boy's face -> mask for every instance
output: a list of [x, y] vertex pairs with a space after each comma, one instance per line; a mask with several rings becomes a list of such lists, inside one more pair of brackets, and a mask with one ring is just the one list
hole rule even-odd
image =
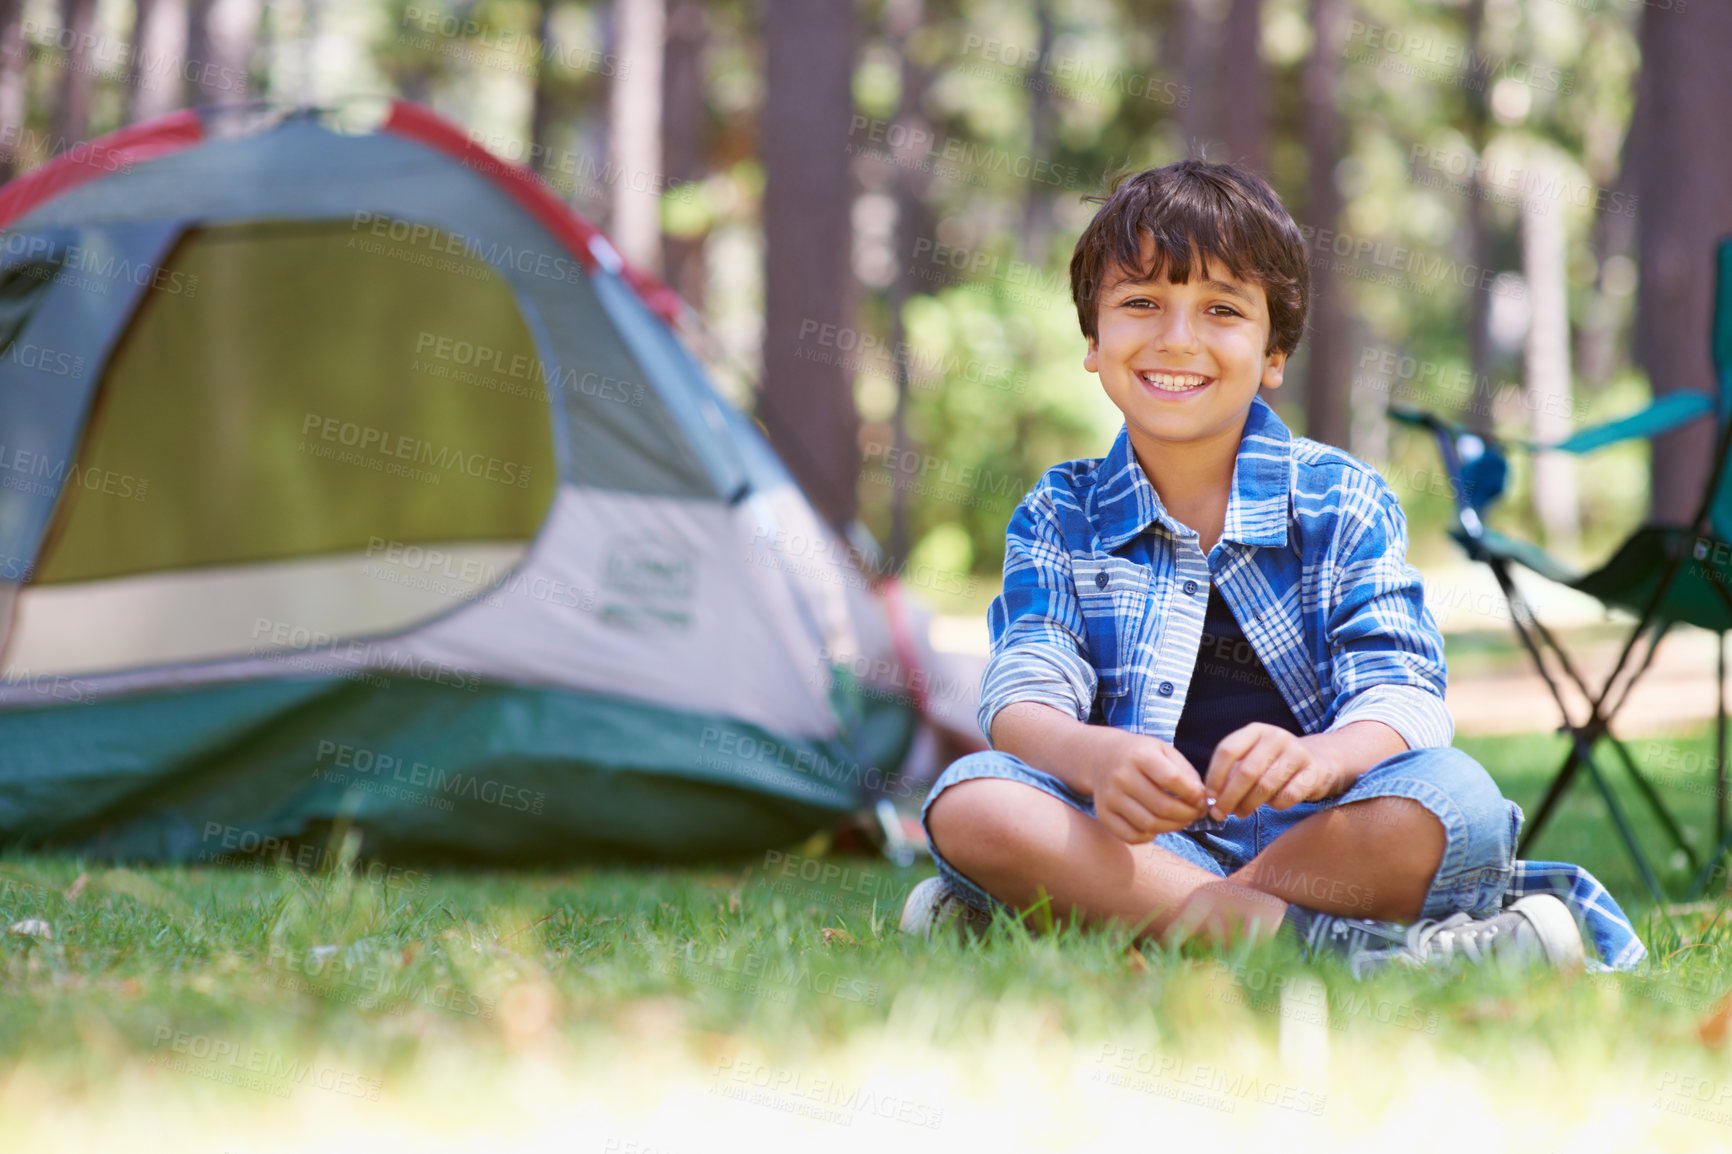
[[[1140, 274], [1115, 266], [1109, 269], [1098, 302], [1097, 333], [1083, 362], [1087, 371], [1099, 373], [1104, 390], [1124, 414], [1134, 449], [1140, 451], [1180, 445], [1215, 445], [1236, 455], [1245, 418], [1260, 386], [1279, 387], [1287, 354], [1265, 351], [1272, 329], [1263, 286], [1239, 280], [1213, 261], [1199, 272], [1200, 261], [1192, 260], [1189, 283], [1173, 284], [1164, 273], [1155, 282], [1135, 279]], [[1152, 246], [1145, 241], [1144, 261], [1152, 257]]]

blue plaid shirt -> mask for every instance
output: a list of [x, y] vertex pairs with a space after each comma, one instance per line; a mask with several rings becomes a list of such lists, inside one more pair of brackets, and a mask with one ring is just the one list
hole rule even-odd
[[[1337, 449], [1293, 435], [1260, 396], [1250, 407], [1236, 460], [1221, 537], [1205, 557], [1196, 531], [1172, 519], [1139, 464], [1123, 427], [1105, 458], [1070, 461], [1048, 470], [1012, 515], [1007, 530], [1003, 589], [990, 608], [991, 655], [983, 680], [978, 722], [990, 740], [992, 719], [1005, 705], [1026, 700], [1048, 705], [1078, 718], [1173, 741], [1199, 651], [1211, 583], [1216, 586], [1304, 732], [1310, 735], [1370, 719], [1388, 724], [1414, 749], [1449, 746], [1454, 724], [1444, 704], [1446, 671], [1441, 633], [1425, 604], [1421, 576], [1406, 560], [1407, 529], [1397, 497], [1376, 470]], [[1571, 905], [1608, 964], [1629, 969], [1646, 954], [1628, 921], [1597, 881], [1576, 867], [1518, 862], [1508, 901], [1532, 892], [1555, 892]]]

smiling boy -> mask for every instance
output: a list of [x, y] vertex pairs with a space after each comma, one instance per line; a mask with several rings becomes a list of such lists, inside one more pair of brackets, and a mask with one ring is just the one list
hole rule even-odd
[[992, 655], [983, 682], [980, 721], [994, 748], [956, 761], [935, 782], [922, 815], [941, 875], [918, 886], [904, 909], [903, 928], [925, 934], [944, 919], [1050, 900], [1052, 915], [1130, 926], [1139, 936], [1217, 940], [1289, 930], [1307, 951], [1345, 954], [1358, 972], [1395, 960], [1421, 964], [1462, 956], [1576, 967], [1585, 955], [1575, 916], [1552, 892], [1509, 893], [1520, 813], [1474, 760], [1451, 747], [1442, 641], [1406, 555], [1406, 523], [1395, 495], [1375, 471], [1340, 450], [1292, 436], [1258, 392], [1278, 387], [1302, 335], [1310, 281], [1300, 231], [1265, 182], [1232, 166], [1189, 161], [1129, 177], [1107, 198], [1075, 246], [1071, 288], [1088, 350], [1083, 362], [1124, 416], [1124, 426], [1104, 459], [1072, 461], [1048, 471], [1008, 524], [1003, 591], [991, 608]]

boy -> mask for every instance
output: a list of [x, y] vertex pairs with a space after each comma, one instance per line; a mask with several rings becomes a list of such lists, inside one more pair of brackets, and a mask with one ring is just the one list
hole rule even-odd
[[922, 815], [941, 875], [915, 888], [902, 927], [921, 934], [953, 915], [977, 924], [996, 903], [1024, 909], [1045, 897], [1054, 916], [1123, 924], [1166, 941], [1292, 932], [1306, 953], [1338, 952], [1360, 973], [1391, 961], [1433, 963], [1460, 956], [1579, 967], [1585, 952], [1568, 894], [1619, 965], [1645, 952], [1598, 883], [1570, 866], [1511, 891], [1519, 813], [1474, 760], [1451, 748], [1442, 641], [1406, 555], [1406, 525], [1396, 497], [1375, 471], [1339, 450], [1293, 436], [1257, 393], [1277, 386], [1302, 335], [1310, 283], [1301, 233], [1267, 183], [1232, 166], [1188, 161], [1129, 177], [1106, 199], [1077, 244], [1070, 267], [1073, 295], [1088, 349], [1084, 362], [1126, 419], [1105, 459], [1073, 461], [1048, 471], [1008, 524], [1004, 587], [989, 613], [993, 642], [979, 717], [994, 749], [958, 760], [936, 780]]

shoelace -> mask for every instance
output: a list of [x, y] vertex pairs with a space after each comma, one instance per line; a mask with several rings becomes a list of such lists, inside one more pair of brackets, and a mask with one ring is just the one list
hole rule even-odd
[[1494, 919], [1476, 919], [1465, 913], [1456, 913], [1441, 921], [1416, 923], [1408, 929], [1407, 947], [1416, 957], [1446, 960], [1460, 952], [1476, 963], [1481, 962], [1489, 953], [1500, 933], [1501, 928]]

